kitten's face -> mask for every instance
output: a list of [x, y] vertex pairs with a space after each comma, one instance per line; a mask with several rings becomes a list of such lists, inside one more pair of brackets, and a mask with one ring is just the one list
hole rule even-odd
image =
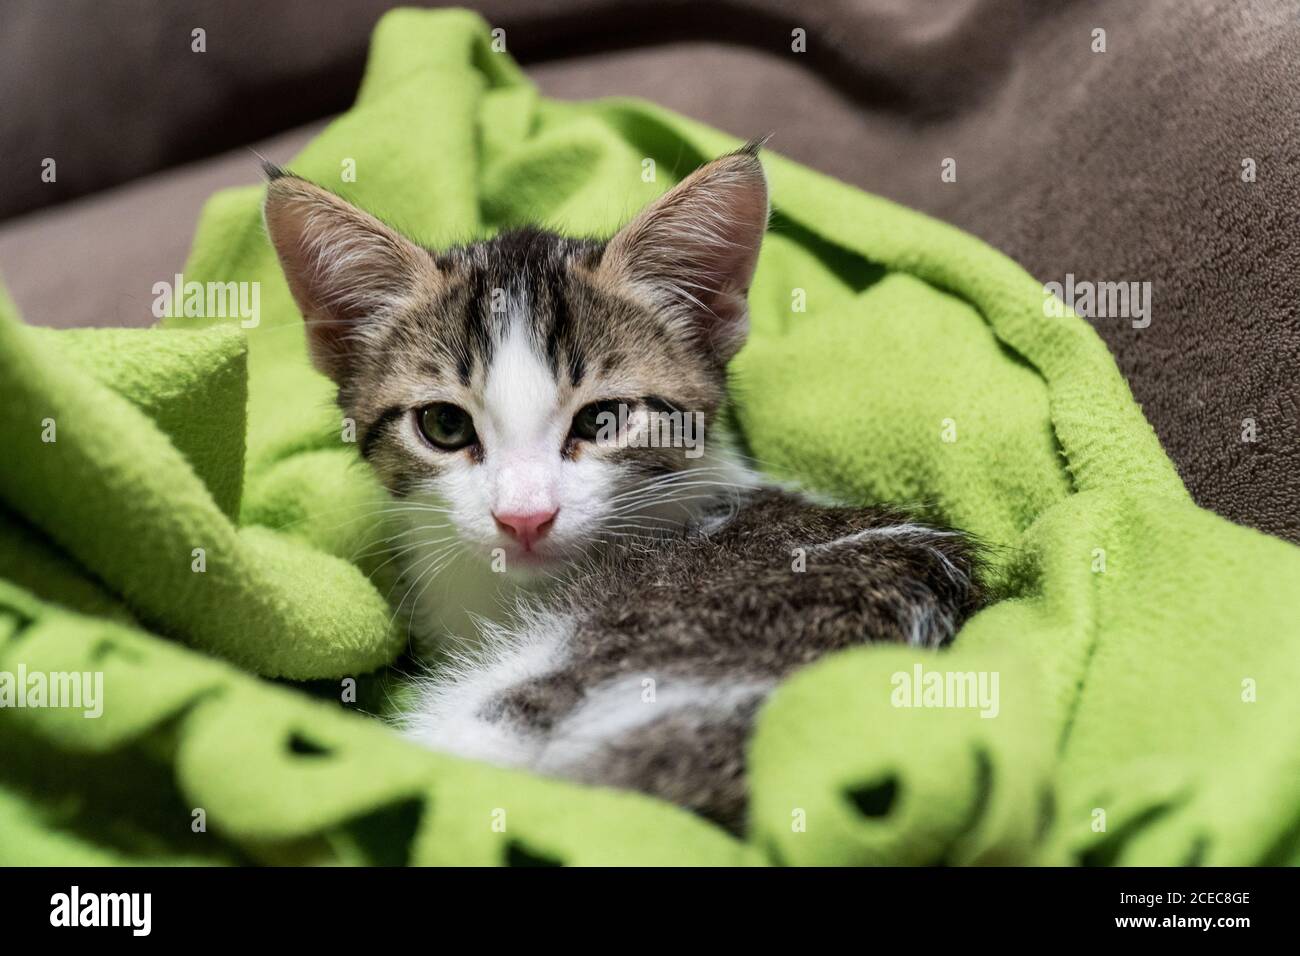
[[355, 422], [362, 452], [393, 495], [441, 511], [412, 512], [428, 525], [448, 524], [471, 551], [522, 572], [581, 558], [597, 547], [680, 525], [738, 478], [723, 449], [714, 447], [709, 430], [725, 398], [725, 365], [745, 338], [745, 298], [767, 216], [766, 188], [758, 160], [747, 151], [706, 166], [649, 208], [608, 243], [568, 239], [530, 228], [436, 255], [325, 191], [293, 177], [277, 176], [268, 189], [267, 224], [293, 292], [306, 317], [313, 359], [339, 386], [339, 405]]

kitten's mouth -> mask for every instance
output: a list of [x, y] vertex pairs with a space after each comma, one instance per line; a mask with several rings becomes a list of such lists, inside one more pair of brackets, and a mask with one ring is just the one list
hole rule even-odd
[[494, 553], [504, 553], [506, 570], [517, 570], [538, 571], [566, 563], [571, 556], [568, 552], [545, 543], [535, 543], [528, 547], [514, 543], [501, 547], [499, 552], [494, 548]]
[[585, 563], [601, 550], [603, 544], [597, 540], [580, 538], [565, 540], [533, 541], [527, 549], [519, 542], [500, 543], [490, 549], [492, 557], [505, 559], [502, 566], [499, 562], [493, 566], [508, 573], [517, 572], [525, 576], [558, 571]]
[[516, 546], [508, 550], [508, 560], [527, 566], [535, 567], [552, 563], [557, 559], [534, 548], [527, 548]]

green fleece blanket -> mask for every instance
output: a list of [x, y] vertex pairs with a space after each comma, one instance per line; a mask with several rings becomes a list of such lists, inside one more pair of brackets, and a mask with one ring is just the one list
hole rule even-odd
[[[1300, 863], [1300, 551], [1195, 507], [1096, 334], [1075, 316], [1048, 317], [1041, 285], [998, 253], [959, 231], [766, 154], [775, 214], [752, 294], [753, 338], [734, 363], [738, 423], [753, 454], [773, 474], [855, 502], [895, 502], [977, 533], [990, 545], [989, 584], [1006, 596], [973, 619], [946, 653], [869, 646], [824, 660], [783, 685], [763, 712], [751, 749], [752, 828], [741, 843], [684, 812], [637, 795], [584, 788], [430, 754], [405, 743], [364, 712], [383, 690], [367, 675], [396, 658], [406, 637], [390, 618], [379, 492], [331, 400], [331, 386], [308, 366], [300, 321], [261, 227], [259, 185], [217, 194], [206, 208], [182, 282], [223, 284], [226, 318], [185, 293], [157, 330], [52, 332], [26, 328], [0, 303], [0, 833], [0, 863], [305, 862], [516, 864]], [[543, 100], [470, 13], [396, 11], [380, 21], [358, 103], [288, 165], [435, 245], [536, 219], [576, 233], [606, 233], [698, 163], [737, 146], [735, 140], [645, 103], [617, 100], [572, 104]], [[257, 310], [231, 310], [241, 290], [255, 289]]]

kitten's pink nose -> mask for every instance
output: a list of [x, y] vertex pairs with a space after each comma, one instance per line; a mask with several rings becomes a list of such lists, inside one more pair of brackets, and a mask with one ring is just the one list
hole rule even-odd
[[492, 514], [499, 529], [515, 539], [528, 551], [533, 544], [547, 533], [553, 525], [558, 509], [522, 514]]

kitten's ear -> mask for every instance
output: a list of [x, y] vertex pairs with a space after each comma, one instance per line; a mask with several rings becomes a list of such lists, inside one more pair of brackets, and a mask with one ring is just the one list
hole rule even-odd
[[769, 215], [767, 185], [758, 155], [759, 143], [751, 143], [740, 151], [721, 157], [696, 171], [648, 207], [610, 241], [600, 265], [651, 298], [668, 316], [681, 318], [725, 363], [742, 347], [749, 327], [746, 298]]
[[295, 300], [304, 316], [313, 365], [339, 383], [349, 376], [358, 345], [374, 320], [433, 288], [438, 276], [432, 255], [373, 216], [320, 187], [268, 165], [269, 182], [264, 210], [266, 227]]

